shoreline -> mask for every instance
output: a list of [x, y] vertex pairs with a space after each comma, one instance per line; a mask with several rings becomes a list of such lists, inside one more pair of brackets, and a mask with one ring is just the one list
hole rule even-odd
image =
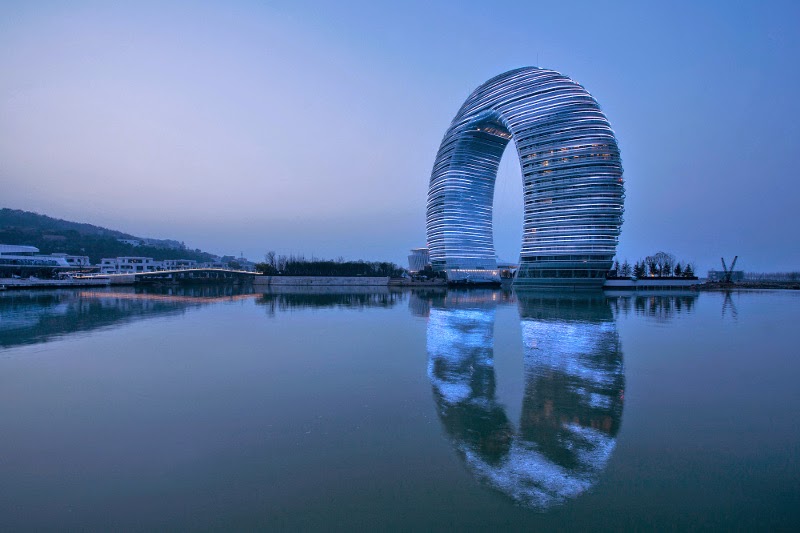
[[[275, 287], [315, 287], [321, 289], [327, 287], [386, 287], [400, 289], [431, 288], [448, 288], [448, 284], [442, 280], [420, 281], [398, 280], [384, 277], [284, 276], [255, 276], [252, 285], [254, 289], [269, 289]], [[800, 281], [741, 281], [733, 283], [698, 281], [694, 283], [674, 284], [665, 280], [661, 283], [651, 283], [615, 282], [607, 283], [599, 290], [626, 293], [650, 292], [654, 291], [723, 292], [746, 290], [800, 290]], [[106, 287], [112, 285], [138, 285], [132, 279], [121, 279], [117, 280], [84, 278], [63, 280], [0, 278], [0, 291], [95, 287]], [[504, 283], [498, 289], [508, 290], [516, 288], [510, 283]], [[537, 290], [533, 287], [525, 287], [524, 290]]]
[[739, 281], [734, 283], [714, 282], [706, 282], [697, 286], [698, 290], [711, 292], [714, 291], [724, 292], [734, 290], [800, 290], [800, 281]]

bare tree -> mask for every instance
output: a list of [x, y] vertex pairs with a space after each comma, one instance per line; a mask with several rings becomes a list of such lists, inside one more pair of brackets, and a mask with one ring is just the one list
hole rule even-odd
[[659, 276], [669, 276], [671, 275], [676, 261], [675, 256], [667, 252], [659, 251], [653, 257], [654, 260], [657, 266]]
[[265, 262], [273, 268], [277, 268], [276, 259], [276, 252], [274, 251], [268, 251], [265, 256]]
[[280, 272], [284, 271], [289, 260], [286, 255], [281, 255], [277, 257], [276, 262], [276, 267], [279, 272]]

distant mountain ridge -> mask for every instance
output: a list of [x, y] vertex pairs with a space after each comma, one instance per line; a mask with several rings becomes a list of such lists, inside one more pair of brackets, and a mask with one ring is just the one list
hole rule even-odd
[[118, 231], [86, 223], [82, 223], [53, 218], [49, 216], [27, 211], [7, 208], [1, 208], [0, 213], [0, 228], [7, 228], [12, 227], [34, 229], [44, 232], [49, 231], [76, 231], [81, 235], [111, 236], [119, 238], [144, 240], [138, 237]]
[[[102, 257], [135, 256], [152, 257], [157, 260], [170, 259], [193, 259], [199, 261], [212, 261], [217, 257], [204, 251], [186, 249], [183, 243], [177, 240], [145, 238], [90, 224], [63, 220], [27, 211], [0, 207], [0, 244], [36, 245], [43, 253], [65, 253], [73, 255], [88, 255], [93, 264], [99, 263]], [[119, 241], [120, 239], [141, 242], [139, 246]]]

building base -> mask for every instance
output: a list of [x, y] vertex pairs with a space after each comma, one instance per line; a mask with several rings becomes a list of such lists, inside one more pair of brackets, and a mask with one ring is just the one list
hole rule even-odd
[[612, 265], [612, 257], [604, 255], [563, 255], [561, 256], [545, 256], [523, 257], [514, 280], [514, 287], [526, 287], [568, 289], [572, 290], [579, 289], [600, 290], [605, 282], [607, 273]]
[[501, 280], [498, 269], [446, 269], [447, 285], [451, 285], [465, 286], [463, 285], [474, 286], [478, 285], [485, 286], [500, 286]]

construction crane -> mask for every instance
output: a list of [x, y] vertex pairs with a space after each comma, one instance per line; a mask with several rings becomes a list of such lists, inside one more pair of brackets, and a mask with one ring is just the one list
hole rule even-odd
[[732, 277], [734, 268], [738, 258], [738, 254], [732, 261], [730, 269], [728, 269], [724, 258], [721, 258], [723, 269], [723, 277], [722, 281], [726, 283], [732, 283]]

